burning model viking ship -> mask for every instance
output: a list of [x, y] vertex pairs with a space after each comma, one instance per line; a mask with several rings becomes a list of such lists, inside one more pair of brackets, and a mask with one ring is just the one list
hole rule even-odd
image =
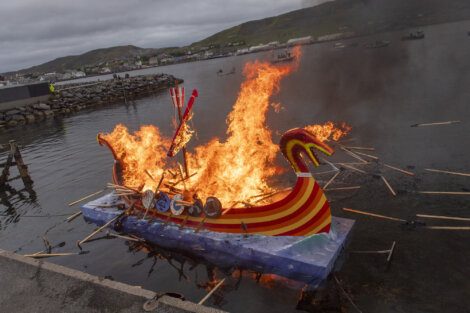
[[[99, 143], [108, 147], [114, 156], [113, 181], [110, 185], [115, 191], [82, 206], [83, 215], [86, 220], [168, 249], [180, 251], [199, 257], [221, 268], [241, 268], [284, 276], [316, 286], [327, 277], [344, 246], [354, 221], [331, 216], [329, 203], [322, 190], [309, 171], [307, 162], [319, 165], [316, 151], [331, 155], [334, 151], [323, 142], [329, 139], [337, 140], [349, 130], [329, 122], [324, 125], [312, 125], [287, 131], [281, 136], [279, 145], [273, 142], [271, 132], [266, 125], [267, 110], [272, 106], [277, 113], [282, 106], [270, 102], [271, 95], [278, 90], [280, 79], [295, 69], [299, 50], [294, 49], [296, 62], [279, 66], [264, 62], [247, 63], [244, 69], [245, 81], [242, 85], [236, 102], [227, 118], [227, 136], [225, 140], [214, 138], [205, 144], [186, 151], [186, 145], [196, 133], [191, 123], [193, 105], [199, 94], [194, 90], [183, 113], [184, 88], [176, 88], [169, 90], [175, 109], [175, 133], [172, 139], [164, 137], [156, 126], [143, 126], [132, 135], [124, 125], [118, 125], [110, 134], [98, 134]], [[296, 184], [286, 192], [272, 187], [267, 182], [281, 174], [283, 170], [273, 165], [280, 152], [284, 155], [297, 176]], [[175, 156], [183, 156], [183, 164], [175, 163]]]
[[[194, 89], [183, 114], [184, 88], [179, 87], [170, 89], [170, 94], [179, 119], [172, 141], [162, 139], [157, 129], [149, 130], [147, 134], [142, 129], [137, 138], [130, 135], [125, 127], [118, 128], [111, 134], [98, 134], [98, 142], [110, 149], [114, 157], [113, 186], [121, 197], [134, 212], [146, 218], [154, 219], [197, 230], [202, 229], [214, 232], [238, 234], [256, 234], [272, 236], [304, 236], [329, 232], [332, 220], [329, 203], [320, 187], [310, 172], [306, 160], [318, 167], [319, 163], [316, 152], [332, 155], [333, 150], [319, 138], [307, 129], [297, 128], [283, 133], [278, 147], [271, 140], [271, 134], [265, 125], [266, 112], [270, 105], [269, 99], [272, 93], [277, 90], [280, 79], [294, 69], [294, 65], [276, 67], [266, 63], [254, 63], [245, 68], [246, 81], [243, 85], [236, 104], [228, 119], [229, 126], [227, 142], [213, 141], [205, 147], [195, 149], [195, 154], [189, 157], [185, 147], [194, 132], [189, 125], [192, 115], [192, 111], [198, 92]], [[266, 176], [274, 176], [279, 170], [269, 165], [280, 150], [298, 176], [295, 185], [288, 194], [274, 202], [261, 205], [252, 204], [246, 205], [247, 199], [252, 199], [261, 191], [268, 195], [277, 193], [266, 185]], [[174, 157], [180, 150], [183, 154], [184, 164], [169, 169], [168, 159]], [[219, 160], [231, 153], [231, 159], [225, 159], [225, 164]], [[147, 165], [142, 165], [141, 159], [148, 159]], [[240, 177], [232, 176], [239, 172], [243, 173]], [[243, 186], [238, 190], [231, 184]], [[265, 177], [260, 176], [259, 171], [263, 172]]]

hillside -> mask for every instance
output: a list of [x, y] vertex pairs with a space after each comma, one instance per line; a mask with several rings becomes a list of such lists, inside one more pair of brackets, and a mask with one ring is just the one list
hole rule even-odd
[[118, 46], [93, 50], [87, 52], [80, 55], [67, 56], [58, 58], [42, 64], [18, 71], [18, 73], [27, 72], [63, 72], [66, 70], [76, 70], [85, 65], [89, 66], [96, 65], [100, 63], [117, 59], [130, 59], [139, 56], [143, 56], [158, 53], [161, 49], [146, 49], [130, 45], [125, 46]]
[[353, 32], [357, 34], [367, 34], [385, 31], [402, 29], [419, 26], [465, 19], [470, 18], [470, 0], [451, 0], [447, 1], [437, 0], [337, 0], [316, 6], [294, 11], [274, 17], [244, 23], [215, 34], [201, 41], [193, 43], [192, 47], [215, 45], [223, 45], [230, 42], [245, 41], [247, 45], [253, 45], [275, 41], [284, 42], [291, 38], [311, 35], [316, 38], [323, 35], [342, 32]]

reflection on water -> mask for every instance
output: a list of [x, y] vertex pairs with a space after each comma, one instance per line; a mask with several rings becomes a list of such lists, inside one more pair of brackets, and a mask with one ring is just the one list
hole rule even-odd
[[[445, 120], [470, 120], [468, 101], [470, 97], [470, 63], [468, 57], [470, 42], [466, 33], [470, 26], [470, 21], [423, 28], [427, 39], [410, 42], [401, 42], [402, 32], [348, 40], [348, 47], [337, 51], [331, 43], [305, 47], [299, 70], [282, 81], [280, 93], [271, 99], [275, 103], [281, 103], [284, 108], [279, 114], [272, 112], [268, 113], [268, 122], [273, 131], [275, 143], [285, 130], [295, 127], [328, 121], [344, 121], [353, 126], [352, 135], [355, 144], [374, 147], [384, 161], [404, 168], [408, 166], [445, 168], [464, 172], [470, 168], [469, 147], [462, 142], [470, 132], [470, 123], [464, 122], [447, 127], [421, 128], [409, 128], [416, 123]], [[0, 248], [24, 253], [42, 250], [44, 233], [51, 242], [67, 242], [62, 251], [74, 250], [76, 241], [83, 238], [94, 229], [77, 218], [73, 223], [64, 223], [64, 214], [73, 214], [79, 209], [66, 204], [101, 189], [111, 180], [112, 159], [107, 150], [96, 143], [96, 133], [111, 131], [117, 123], [122, 123], [134, 130], [145, 124], [156, 124], [168, 136], [172, 134], [171, 118], [173, 114], [168, 93], [162, 92], [133, 102], [106, 105], [65, 118], [1, 131], [0, 144], [14, 138], [22, 147], [22, 153], [34, 182], [34, 192], [21, 191], [21, 184], [11, 183], [11, 189], [0, 194]], [[98, 240], [90, 244], [90, 253], [86, 255], [58, 258], [50, 261], [101, 276], [111, 276], [117, 280], [152, 290], [179, 292], [193, 302], [206, 295], [205, 284], [213, 280], [207, 273], [206, 266], [198, 265], [191, 271], [192, 261], [186, 260], [183, 265], [172, 256], [172, 263], [151, 256], [143, 258], [142, 253], [127, 249], [117, 240]], [[249, 55], [142, 70], [130, 74], [149, 74], [163, 71], [184, 79], [186, 89], [198, 88], [200, 94], [194, 109], [194, 124], [199, 136], [188, 145], [190, 149], [217, 136], [224, 139], [226, 129], [225, 120], [235, 100], [243, 78], [242, 71], [244, 62], [258, 58], [269, 58], [269, 52]], [[242, 279], [237, 288], [231, 273], [220, 270], [223, 275], [229, 275], [232, 292], [222, 288], [221, 307], [226, 310], [240, 312], [294, 312], [300, 291], [278, 285], [274, 289], [262, 288], [252, 279]], [[392, 41], [389, 47], [365, 50], [362, 45], [375, 39]], [[389, 207], [389, 203], [375, 195], [376, 202], [367, 204], [370, 208]], [[408, 185], [423, 181], [424, 187], [435, 187], [439, 179], [427, 180], [420, 178]], [[233, 75], [217, 75], [218, 69], [237, 69]], [[295, 177], [288, 171], [279, 180], [292, 181]], [[390, 180], [392, 185], [405, 179], [398, 177]], [[286, 161], [279, 157], [278, 165], [287, 167]], [[462, 184], [456, 183], [445, 188], [461, 188]], [[367, 270], [357, 272], [359, 282]], [[5, 158], [5, 153], [0, 153], [0, 159]], [[456, 207], [465, 207], [460, 201]]]

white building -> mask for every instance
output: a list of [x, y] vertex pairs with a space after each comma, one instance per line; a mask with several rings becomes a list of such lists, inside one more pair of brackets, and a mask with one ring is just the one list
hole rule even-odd
[[262, 45], [253, 46], [249, 48], [249, 52], [253, 52], [267, 50], [273, 48], [268, 44], [260, 44]]
[[148, 65], [157, 66], [159, 62], [158, 60], [158, 57], [154, 56], [155, 57], [150, 57], [148, 63], [150, 64]]
[[72, 71], [71, 73], [74, 78], [86, 77], [86, 76], [85, 72], [81, 71]]
[[287, 42], [287, 43], [289, 46], [298, 45], [309, 44], [313, 42], [313, 40], [312, 36], [305, 36], [307, 37], [302, 37], [290, 39]]

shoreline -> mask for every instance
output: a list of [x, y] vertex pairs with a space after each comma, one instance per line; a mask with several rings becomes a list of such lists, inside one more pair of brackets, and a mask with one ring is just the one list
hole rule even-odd
[[46, 101], [6, 110], [0, 111], [0, 129], [11, 128], [28, 124], [32, 124], [46, 120], [55, 117], [63, 117], [87, 108], [122, 101], [132, 100], [144, 97], [155, 92], [158, 92], [183, 82], [183, 80], [167, 74], [157, 74], [155, 75], [144, 75], [100, 81], [62, 85], [56, 86], [56, 91]]

